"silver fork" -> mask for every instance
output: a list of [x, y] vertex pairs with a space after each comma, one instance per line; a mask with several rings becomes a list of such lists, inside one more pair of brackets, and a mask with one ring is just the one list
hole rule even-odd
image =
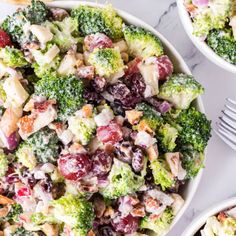
[[220, 117], [219, 118], [220, 121], [216, 123], [217, 127], [214, 131], [221, 139], [233, 149], [236, 150], [236, 101], [232, 99], [228, 98], [227, 99], [227, 103], [225, 106], [224, 110], [222, 110], [222, 116]]

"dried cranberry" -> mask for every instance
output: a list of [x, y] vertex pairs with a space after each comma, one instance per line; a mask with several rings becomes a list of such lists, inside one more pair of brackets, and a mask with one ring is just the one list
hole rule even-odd
[[0, 48], [3, 48], [7, 46], [11, 46], [12, 44], [10, 37], [4, 30], [0, 29]]
[[132, 233], [137, 231], [139, 224], [139, 218], [135, 217], [134, 217], [130, 214], [124, 217], [123, 217], [119, 215], [112, 220], [112, 224], [113, 228], [116, 232], [118, 232], [126, 234]]
[[136, 172], [141, 172], [143, 170], [144, 166], [144, 156], [142, 150], [139, 148], [137, 147], [133, 149], [133, 153], [132, 164], [133, 170]]
[[114, 144], [122, 140], [123, 138], [122, 130], [120, 125], [113, 121], [109, 125], [105, 126], [98, 127], [97, 130], [97, 136], [98, 140], [104, 143], [107, 143]]
[[158, 56], [157, 61], [159, 76], [159, 80], [163, 80], [167, 79], [167, 77], [173, 73], [173, 65], [168, 56], [166, 55], [164, 55], [159, 57]]
[[128, 87], [124, 84], [120, 82], [118, 83], [117, 83], [108, 87], [108, 92], [114, 96], [114, 99], [121, 100], [128, 96], [130, 93], [130, 91]]
[[12, 184], [20, 181], [19, 176], [18, 174], [14, 173], [6, 176], [6, 181], [8, 184]]
[[100, 177], [106, 175], [110, 170], [112, 165], [112, 161], [113, 159], [111, 155], [101, 150], [98, 150], [93, 154], [92, 159], [92, 171], [96, 176]]
[[107, 83], [106, 79], [103, 77], [97, 77], [99, 76], [95, 77], [91, 82], [91, 85], [95, 91], [99, 93], [104, 91]]
[[138, 102], [139, 104], [142, 100], [142, 97], [141, 97], [136, 94], [132, 92], [128, 95], [129, 96], [124, 97], [121, 101], [122, 104], [125, 109], [131, 109], [135, 107]]
[[125, 142], [121, 142], [123, 143], [117, 145], [116, 148], [116, 152], [115, 150], [118, 159], [119, 159], [124, 162], [131, 163], [133, 154], [132, 148], [132, 144], [130, 142], [126, 141]]
[[85, 37], [84, 39], [84, 43], [85, 49], [91, 52], [96, 48], [102, 49], [103, 48], [111, 48], [113, 45], [112, 41], [109, 37], [102, 33], [95, 33], [97, 34], [92, 34]]
[[91, 162], [88, 155], [86, 154], [65, 154], [67, 155], [62, 155], [58, 160], [58, 167], [60, 172], [66, 179], [73, 180], [78, 180], [82, 178], [88, 174], [91, 169]]
[[41, 185], [45, 191], [50, 193], [52, 190], [53, 184], [51, 178], [47, 173], [46, 175], [46, 179], [41, 182]]
[[142, 76], [140, 73], [135, 73], [128, 76], [127, 75], [125, 82], [130, 89], [135, 93], [141, 95], [139, 96], [143, 96], [144, 92], [146, 88], [146, 85]]
[[116, 236], [115, 232], [112, 230], [112, 228], [108, 226], [103, 226], [105, 227], [100, 228], [98, 234], [100, 236]]
[[110, 105], [115, 115], [120, 115], [124, 117], [125, 115], [125, 111], [123, 107], [121, 102], [117, 100], [115, 100], [114, 103], [110, 103]]
[[83, 94], [84, 99], [86, 99], [88, 103], [95, 104], [95, 105], [99, 104], [102, 100], [103, 99], [102, 96], [94, 91], [91, 91], [87, 89], [86, 88]]

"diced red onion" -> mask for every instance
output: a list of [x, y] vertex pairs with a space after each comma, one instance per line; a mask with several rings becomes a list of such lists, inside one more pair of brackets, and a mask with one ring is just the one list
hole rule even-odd
[[159, 105], [159, 110], [161, 113], [165, 113], [169, 111], [171, 108], [171, 106], [168, 102], [164, 101]]
[[195, 6], [200, 7], [208, 6], [209, 2], [209, 0], [192, 0], [192, 2]]

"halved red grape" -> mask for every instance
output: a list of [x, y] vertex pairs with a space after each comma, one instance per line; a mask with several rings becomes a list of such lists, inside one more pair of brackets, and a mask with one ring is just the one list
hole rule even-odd
[[110, 125], [98, 127], [97, 130], [97, 136], [98, 140], [104, 143], [107, 143], [114, 144], [122, 140], [123, 139], [123, 135], [122, 130], [120, 125], [113, 121], [109, 124]]
[[137, 231], [139, 224], [139, 219], [138, 217], [134, 217], [130, 214], [126, 215], [128, 216], [123, 217], [119, 215], [112, 220], [112, 224], [113, 228], [116, 232], [127, 234], [129, 234]]
[[10, 37], [4, 30], [0, 29], [0, 48], [3, 48], [7, 46], [11, 46], [12, 44]]
[[93, 154], [92, 159], [92, 171], [96, 176], [100, 177], [106, 175], [110, 170], [112, 165], [112, 161], [113, 159], [111, 155], [106, 152], [102, 150], [98, 150]]
[[84, 45], [86, 50], [91, 52], [96, 48], [102, 49], [103, 48], [111, 48], [113, 45], [112, 41], [109, 37], [102, 33], [95, 33], [97, 34], [92, 34], [85, 37], [84, 41]]
[[86, 154], [65, 154], [67, 155], [62, 155], [58, 160], [58, 167], [60, 172], [66, 179], [71, 180], [77, 180], [81, 179], [87, 175], [91, 169], [92, 163], [91, 165], [91, 160], [90, 160], [88, 155]]
[[172, 63], [167, 55], [162, 55], [164, 56], [157, 57], [157, 62], [159, 74], [159, 80], [163, 80], [167, 79], [167, 77], [173, 73], [173, 65]]

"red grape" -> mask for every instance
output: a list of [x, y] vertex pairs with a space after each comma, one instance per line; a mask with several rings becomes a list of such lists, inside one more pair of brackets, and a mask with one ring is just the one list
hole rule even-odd
[[106, 175], [110, 170], [112, 165], [112, 159], [113, 159], [111, 155], [101, 150], [97, 150], [94, 154], [92, 158], [92, 170], [95, 175], [99, 177], [102, 176]]
[[112, 41], [109, 37], [102, 33], [95, 33], [97, 34], [92, 34], [85, 37], [84, 41], [85, 49], [91, 52], [96, 48], [102, 49], [103, 48], [111, 48], [113, 45]]
[[168, 76], [172, 74], [173, 72], [173, 65], [168, 56], [164, 55], [162, 56], [161, 56], [157, 58], [157, 62], [159, 74], [159, 80], [166, 80]]
[[107, 143], [114, 144], [122, 140], [123, 138], [122, 130], [120, 125], [113, 121], [108, 125], [106, 126], [102, 126], [97, 128], [97, 136], [98, 140], [104, 143]]
[[87, 154], [65, 154], [67, 155], [62, 155], [58, 160], [58, 167], [60, 172], [66, 179], [75, 181], [80, 179], [84, 177], [88, 174], [91, 169], [92, 164]]

